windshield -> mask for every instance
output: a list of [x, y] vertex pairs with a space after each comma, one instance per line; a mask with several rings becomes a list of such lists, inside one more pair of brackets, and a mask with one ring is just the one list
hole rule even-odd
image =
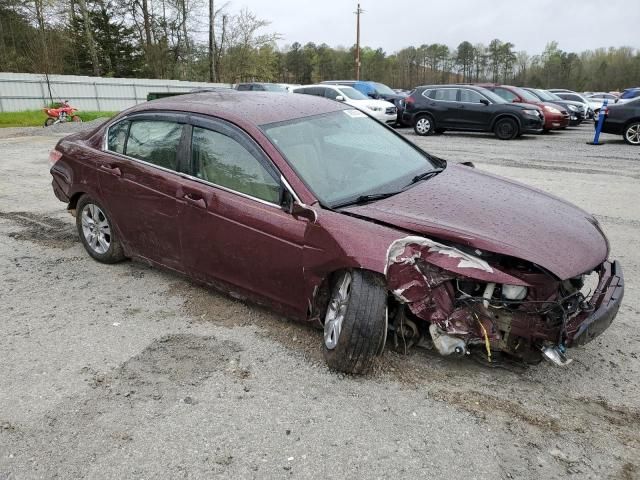
[[407, 186], [415, 176], [434, 169], [437, 165], [426, 154], [380, 123], [357, 110], [351, 109], [262, 126], [263, 130], [272, 143], [283, 153], [288, 162], [320, 201], [331, 208], [356, 201], [360, 196], [396, 192]]
[[278, 92], [288, 92], [288, 91], [284, 86], [272, 84], [262, 84], [262, 88], [263, 87], [265, 91]]
[[518, 93], [520, 97], [527, 101], [536, 103], [540, 101], [540, 99], [535, 95], [529, 91], [526, 90], [515, 86], [514, 90]]
[[345, 86], [343, 87], [339, 87], [338, 90], [345, 96], [350, 99], [355, 100], [366, 100], [369, 98], [368, 97], [352, 87]]
[[373, 84], [379, 94], [390, 95], [397, 95], [397, 93], [395, 92], [387, 86], [383, 84], [375, 82], [373, 82]]

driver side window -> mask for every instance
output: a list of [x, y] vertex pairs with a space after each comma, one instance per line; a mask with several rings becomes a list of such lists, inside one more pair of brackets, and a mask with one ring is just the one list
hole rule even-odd
[[339, 93], [335, 90], [328, 88], [326, 88], [325, 91], [325, 97], [330, 99], [334, 100], [338, 97]]
[[193, 169], [197, 177], [206, 181], [249, 196], [275, 204], [279, 204], [280, 198], [280, 184], [248, 150], [233, 138], [218, 132], [194, 126], [192, 137], [192, 161]]

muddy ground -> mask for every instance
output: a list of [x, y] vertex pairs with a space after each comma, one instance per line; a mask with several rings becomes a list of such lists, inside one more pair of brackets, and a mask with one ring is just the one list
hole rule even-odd
[[78, 240], [72, 219], [50, 191], [47, 156], [60, 133], [24, 137], [20, 131], [0, 133], [0, 479], [277, 478], [430, 478], [526, 479], [555, 478], [640, 479], [640, 280], [640, 151], [611, 136], [604, 147], [587, 146], [593, 127], [586, 125], [562, 133], [503, 142], [486, 135], [448, 134], [423, 138], [404, 132], [428, 150], [452, 161], [473, 161], [479, 168], [526, 182], [570, 200], [595, 213], [610, 237], [613, 256], [622, 262], [626, 279], [625, 302], [611, 328], [595, 342], [569, 353], [575, 362], [563, 370], [546, 363], [524, 370], [487, 368], [467, 359], [442, 358], [428, 350], [412, 350], [406, 357], [388, 351], [372, 376], [354, 377], [329, 372], [321, 354], [321, 332], [192, 284], [178, 276], [129, 262], [107, 267], [88, 258]]

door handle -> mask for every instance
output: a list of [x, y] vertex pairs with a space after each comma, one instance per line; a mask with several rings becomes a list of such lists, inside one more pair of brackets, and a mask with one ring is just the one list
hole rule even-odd
[[118, 177], [122, 176], [122, 173], [119, 167], [106, 164], [102, 164], [101, 163], [100, 168], [101, 169], [108, 173]]
[[185, 194], [183, 197], [187, 202], [199, 208], [206, 209], [207, 205], [205, 201], [202, 197], [197, 197], [192, 194]]

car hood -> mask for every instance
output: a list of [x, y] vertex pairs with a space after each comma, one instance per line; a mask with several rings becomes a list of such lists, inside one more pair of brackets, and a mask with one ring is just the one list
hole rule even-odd
[[443, 172], [397, 195], [367, 204], [343, 208], [341, 211], [387, 224], [432, 238], [436, 238], [526, 260], [543, 267], [561, 279], [571, 278], [590, 271], [608, 257], [608, 243], [595, 218], [581, 209], [561, 199], [525, 185], [464, 166], [450, 164]]

